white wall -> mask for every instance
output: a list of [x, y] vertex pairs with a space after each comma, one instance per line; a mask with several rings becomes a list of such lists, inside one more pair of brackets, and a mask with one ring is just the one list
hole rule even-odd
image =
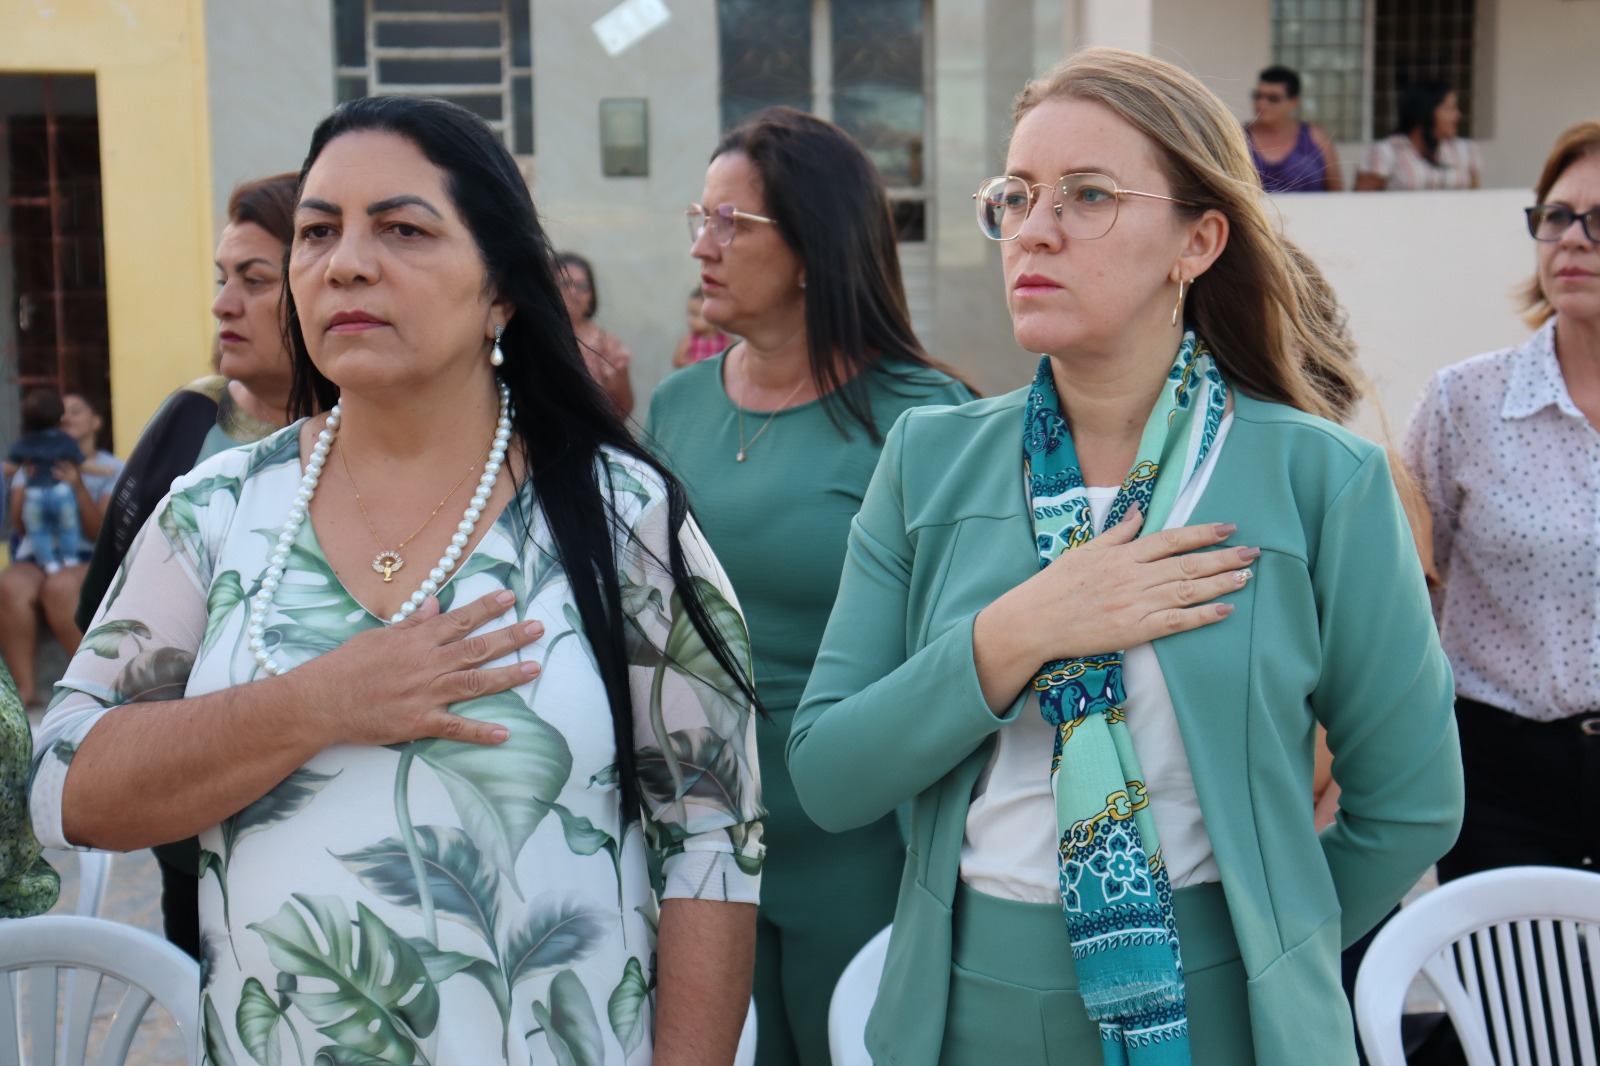
[[1482, 58], [1488, 63], [1486, 84], [1494, 85], [1492, 124], [1494, 136], [1483, 143], [1486, 186], [1531, 189], [1557, 135], [1575, 121], [1600, 117], [1600, 64], [1595, 57], [1600, 45], [1600, 3], [1593, 0], [1498, 0], [1491, 15], [1490, 36]]
[[270, 3], [242, 3], [237, 0], [206, 0], [205, 20], [214, 217], [219, 230], [225, 219], [227, 199], [233, 187], [240, 182], [300, 168], [315, 125], [335, 103], [330, 0], [274, 0]]
[[[634, 352], [635, 415], [642, 420], [650, 391], [668, 370], [674, 345], [686, 328], [684, 305], [700, 274], [691, 256], [683, 208], [701, 197], [705, 168], [719, 135], [718, 58], [714, 0], [673, 0], [670, 21], [615, 58], [605, 55], [589, 25], [612, 4], [563, 2], [533, 4], [536, 160], [533, 187], [535, 202], [557, 249], [577, 251], [594, 264], [600, 299], [599, 322], [623, 338]], [[599, 100], [614, 97], [643, 97], [649, 101], [650, 176], [606, 179], [601, 173], [598, 125]]]
[[[1373, 383], [1392, 432], [1400, 435], [1426, 380], [1439, 368], [1479, 353], [1520, 342], [1530, 331], [1519, 319], [1511, 290], [1532, 275], [1535, 252], [1522, 218], [1527, 194], [1514, 190], [1485, 190], [1473, 192], [1407, 192], [1357, 196], [1291, 195], [1277, 197], [1286, 232], [1320, 264], [1348, 312], [1363, 365]], [[1370, 408], [1362, 413], [1356, 428], [1374, 440], [1383, 440], [1382, 423]]]

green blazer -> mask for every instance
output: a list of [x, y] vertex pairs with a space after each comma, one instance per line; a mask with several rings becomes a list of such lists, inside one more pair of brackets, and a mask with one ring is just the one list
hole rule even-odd
[[[1260, 546], [1255, 578], [1230, 598], [1237, 611], [1219, 623], [1154, 641], [1168, 683], [1246, 969], [1256, 1057], [1263, 1065], [1300, 1061], [1313, 1048], [1319, 1064], [1356, 1064], [1352, 1026], [1340, 980], [1339, 951], [1375, 925], [1457, 837], [1463, 799], [1450, 670], [1439, 644], [1420, 567], [1383, 450], [1319, 418], [1236, 394], [1232, 427], [1191, 523], [1235, 522], [1232, 544]], [[840, 591], [788, 745], [789, 766], [803, 806], [817, 824], [834, 831], [867, 824], [912, 798], [911, 836], [883, 982], [867, 1033], [875, 1062], [936, 1066], [945, 1019], [955, 893], [969, 797], [998, 732], [1020, 712], [1025, 693], [999, 718], [986, 707], [973, 664], [972, 621], [982, 608], [1038, 571], [1021, 467], [1021, 433], [1026, 390], [957, 407], [912, 409], [893, 428], [852, 530]], [[1313, 829], [1312, 790], [1315, 726], [1325, 725], [1342, 797], [1338, 821], [1319, 835]]]

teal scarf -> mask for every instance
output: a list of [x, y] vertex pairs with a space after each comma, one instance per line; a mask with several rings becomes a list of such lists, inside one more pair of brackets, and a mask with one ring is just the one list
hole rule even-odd
[[[1043, 717], [1057, 729], [1050, 773], [1059, 830], [1060, 889], [1082, 996], [1088, 1015], [1099, 1023], [1105, 1066], [1187, 1066], [1190, 1062], [1182, 964], [1172, 908], [1172, 893], [1141, 771], [1127, 727], [1121, 652], [1047, 663], [1033, 680]], [[1226, 406], [1226, 388], [1204, 343], [1190, 330], [1185, 333], [1161, 395], [1142, 434], [1136, 460], [1116, 496], [1105, 523], [1108, 529], [1137, 504], [1144, 516], [1143, 532], [1160, 531], [1182, 490], [1201, 467], [1216, 438]], [[1050, 359], [1043, 358], [1028, 396], [1024, 429], [1024, 466], [1041, 568], [1095, 536], [1095, 526], [1073, 443], [1052, 377]]]

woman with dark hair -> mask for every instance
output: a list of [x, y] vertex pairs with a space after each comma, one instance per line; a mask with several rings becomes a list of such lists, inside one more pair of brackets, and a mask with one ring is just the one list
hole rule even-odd
[[[1338, 427], [1334, 399], [1357, 387], [1337, 302], [1276, 226], [1238, 122], [1210, 90], [1182, 69], [1137, 53], [1096, 47], [1076, 54], [1019, 94], [1004, 173], [980, 182], [975, 197], [980, 232], [997, 242], [1016, 343], [1043, 356], [1028, 387], [957, 408], [912, 410], [894, 426], [851, 533], [838, 597], [789, 741], [789, 767], [805, 810], [830, 830], [870, 823], [910, 800], [913, 829], [883, 977], [866, 1035], [875, 1059], [905, 1066], [1276, 1065], [1313, 1057], [1320, 1066], [1355, 1066], [1353, 1026], [1340, 985], [1340, 950], [1382, 917], [1446, 849], [1460, 822], [1460, 769], [1445, 660], [1384, 450]], [[1334, 823], [1317, 833], [1311, 800], [1318, 724], [1324, 725], [1342, 795]]]
[[966, 402], [972, 392], [926, 356], [909, 322], [887, 196], [878, 173], [859, 145], [836, 126], [795, 109], [774, 108], [759, 113], [723, 137], [707, 170], [703, 204], [689, 207], [691, 254], [701, 262], [704, 317], [741, 340], [723, 354], [677, 372], [655, 391], [646, 429], [687, 486], [710, 542], [727, 569], [749, 618], [757, 688], [771, 717], [757, 725], [769, 851], [757, 940], [758, 1063], [827, 1064], [826, 1014], [833, 985], [855, 951], [891, 919], [904, 840], [891, 813], [846, 835], [827, 835], [801, 811], [789, 782], [782, 751], [836, 592], [849, 524], [859, 506], [888, 427], [908, 407]]
[[581, 350], [590, 372], [625, 418], [632, 413], [634, 399], [630, 375], [631, 352], [620, 338], [599, 326], [594, 320], [599, 308], [598, 288], [593, 268], [587, 259], [573, 252], [559, 252], [556, 257], [561, 292]]
[[[252, 446], [218, 454], [181, 478], [133, 546], [40, 734], [34, 772], [35, 823], [47, 844], [125, 849], [201, 835], [204, 1043], [213, 1061], [265, 1060], [291, 1040], [303, 1061], [477, 1063], [652, 1061], [659, 1063], [730, 1063], [746, 1008], [762, 847], [746, 639], [727, 581], [691, 521], [682, 490], [632, 439], [586, 370], [560, 296], [549, 247], [513, 158], [482, 120], [442, 100], [379, 96], [345, 103], [317, 126], [302, 173], [286, 275], [296, 423]], [[658, 921], [647, 850], [666, 879]]]
[[[282, 263], [292, 237], [297, 174], [290, 172], [239, 184], [229, 197], [228, 218], [216, 251], [218, 290], [211, 309], [218, 323], [219, 373], [197, 379], [171, 395], [145, 427], [117, 481], [89, 563], [77, 607], [76, 624], [86, 631], [132, 542], [177, 477], [220, 450], [261, 440], [286, 425], [291, 364], [283, 332]], [[168, 939], [195, 958], [200, 956], [198, 908], [199, 844], [192, 838], [153, 848], [161, 870], [163, 923]]]
[[1399, 95], [1399, 122], [1396, 132], [1370, 146], [1358, 169], [1355, 191], [1410, 190], [1436, 190], [1478, 188], [1481, 183], [1482, 162], [1475, 142], [1457, 135], [1462, 115], [1455, 90], [1439, 82], [1426, 81], [1404, 86]]

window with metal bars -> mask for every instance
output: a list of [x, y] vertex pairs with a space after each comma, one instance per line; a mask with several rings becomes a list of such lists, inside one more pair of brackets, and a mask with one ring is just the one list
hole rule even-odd
[[762, 107], [781, 104], [808, 110], [839, 125], [859, 141], [878, 168], [888, 189], [901, 241], [926, 240], [929, 176], [927, 172], [929, 44], [927, 0], [874, 0], [869, 4], [842, 0], [719, 0], [717, 7], [721, 69], [721, 116], [725, 130]]
[[385, 93], [407, 93], [445, 98], [483, 117], [518, 156], [534, 154], [533, 90], [531, 40], [531, 0], [332, 0], [337, 99], [341, 101]]
[[1475, 0], [1272, 0], [1273, 61], [1297, 70], [1302, 80], [1301, 118], [1321, 126], [1338, 141], [1361, 141], [1385, 136], [1396, 129], [1398, 93], [1409, 84], [1440, 81], [1454, 90], [1463, 115], [1459, 135], [1472, 136], [1477, 73], [1475, 59], [1477, 16]]

